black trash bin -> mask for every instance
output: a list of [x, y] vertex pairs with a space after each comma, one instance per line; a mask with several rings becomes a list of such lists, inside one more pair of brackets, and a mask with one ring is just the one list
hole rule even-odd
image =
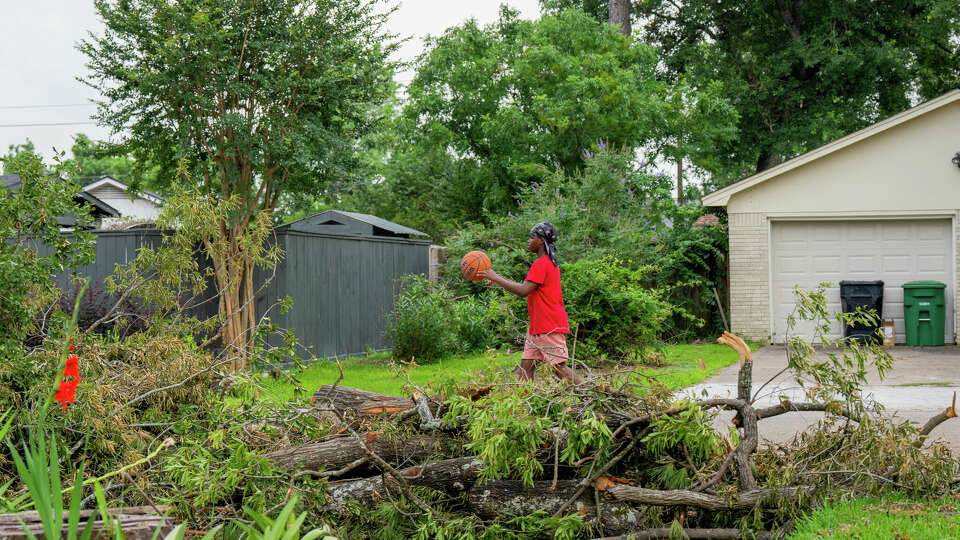
[[845, 313], [853, 313], [859, 308], [876, 310], [877, 320], [875, 325], [856, 324], [852, 325], [845, 325], [844, 336], [849, 337], [862, 343], [881, 340], [878, 331], [882, 321], [883, 281], [840, 281], [841, 310]]

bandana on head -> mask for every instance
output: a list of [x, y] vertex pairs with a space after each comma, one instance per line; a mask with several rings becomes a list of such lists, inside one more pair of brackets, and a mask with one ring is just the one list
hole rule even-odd
[[557, 252], [554, 244], [558, 239], [558, 234], [553, 225], [549, 222], [541, 222], [534, 226], [530, 233], [530, 237], [538, 237], [543, 239], [547, 255], [553, 264], [558, 267]]

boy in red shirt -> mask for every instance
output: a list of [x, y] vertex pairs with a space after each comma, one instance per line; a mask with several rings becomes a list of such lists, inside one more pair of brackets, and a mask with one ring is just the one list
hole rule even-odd
[[533, 381], [536, 361], [548, 362], [552, 367], [555, 376], [579, 385], [581, 380], [566, 363], [568, 356], [565, 337], [570, 332], [562, 295], [556, 249], [553, 244], [559, 239], [555, 228], [548, 222], [540, 222], [531, 231], [527, 250], [538, 255], [522, 284], [506, 279], [493, 270], [479, 271], [477, 275], [503, 287], [507, 291], [527, 299], [529, 327], [521, 362], [521, 371], [518, 375], [518, 381]]

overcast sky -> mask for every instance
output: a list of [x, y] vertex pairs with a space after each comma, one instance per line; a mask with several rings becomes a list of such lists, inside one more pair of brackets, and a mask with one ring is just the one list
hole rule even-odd
[[[69, 152], [74, 134], [82, 132], [95, 139], [107, 139], [110, 132], [94, 124], [89, 117], [96, 109], [89, 101], [97, 97], [95, 91], [77, 81], [76, 77], [85, 74], [85, 59], [74, 47], [90, 31], [98, 33], [103, 29], [90, 0], [35, 0], [31, 2], [4, 2], [4, 13], [0, 20], [0, 153], [5, 153], [9, 145], [23, 143], [28, 137], [48, 160], [52, 155], [52, 148]], [[391, 19], [390, 31], [410, 39], [399, 52], [399, 60], [412, 60], [422, 52], [424, 35], [439, 35], [447, 28], [473, 17], [483, 24], [495, 21], [501, 4], [507, 4], [520, 11], [525, 19], [539, 16], [539, 0], [403, 0]], [[410, 81], [411, 73], [400, 73], [397, 78], [402, 84]], [[67, 125], [39, 125], [35, 124], [71, 124]]]

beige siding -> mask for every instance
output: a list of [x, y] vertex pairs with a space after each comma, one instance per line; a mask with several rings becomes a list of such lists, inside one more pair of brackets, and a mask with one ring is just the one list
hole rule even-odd
[[729, 214], [730, 285], [731, 323], [733, 332], [748, 340], [768, 341], [770, 336], [769, 272], [768, 268], [769, 246], [769, 227], [766, 215], [761, 213]]
[[783, 214], [797, 216], [898, 214], [903, 215], [945, 212], [950, 216], [960, 200], [960, 168], [951, 163], [951, 159], [960, 148], [956, 135], [960, 119], [960, 100], [929, 113], [917, 117], [732, 195], [727, 204], [729, 214], [762, 212], [773, 217]]

